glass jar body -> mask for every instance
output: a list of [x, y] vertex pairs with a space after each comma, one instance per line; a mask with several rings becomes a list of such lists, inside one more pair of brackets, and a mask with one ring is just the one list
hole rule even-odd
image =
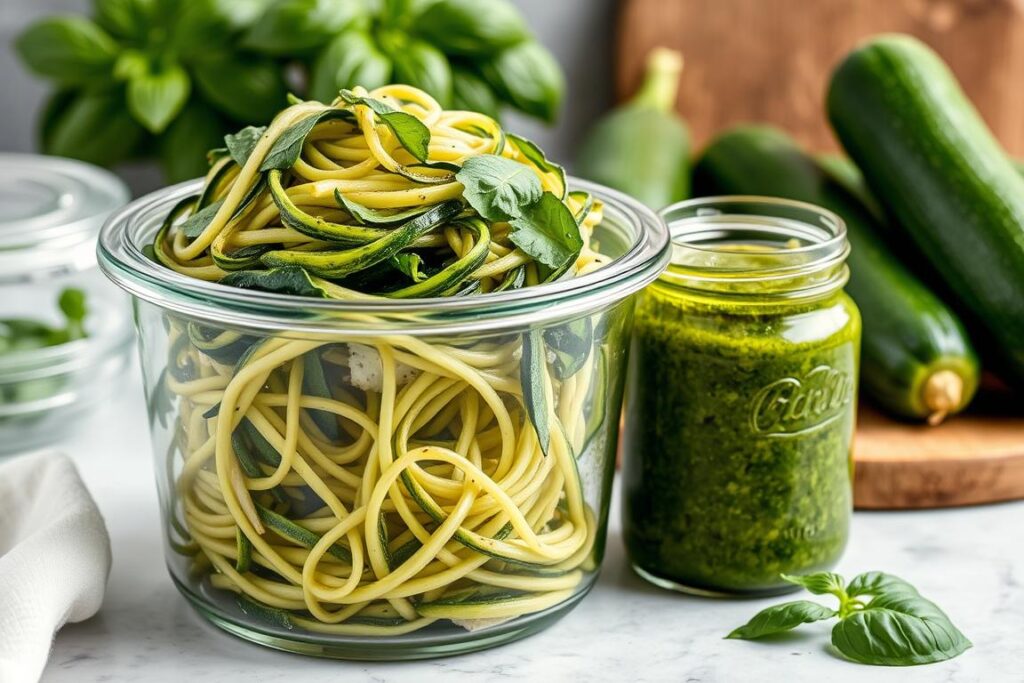
[[94, 409], [103, 405], [117, 386], [129, 361], [132, 339], [129, 307], [125, 296], [93, 267], [87, 269], [47, 274], [38, 280], [19, 279], [0, 281], [0, 325], [24, 323], [32, 327], [42, 324], [58, 330], [65, 325], [57, 305], [61, 293], [69, 289], [80, 290], [84, 295], [86, 314], [84, 322], [85, 338], [49, 346], [7, 349], [0, 353], [0, 454], [21, 452], [59, 440], [81, 425]]
[[779, 573], [802, 573], [831, 567], [845, 548], [852, 509], [851, 454], [861, 319], [853, 302], [842, 291], [805, 303], [735, 302], [690, 296], [673, 285], [658, 282], [642, 293], [636, 314], [624, 440], [624, 535], [633, 566], [655, 583], [688, 591], [735, 594], [769, 594], [789, 590]]
[[[552, 321], [541, 328], [505, 330], [501, 334], [416, 336], [392, 333], [355, 336], [245, 329], [188, 317], [139, 300], [136, 307], [170, 570], [181, 592], [215, 624], [245, 638], [290, 651], [355, 659], [409, 659], [476, 650], [535, 633], [569, 610], [591, 588], [602, 559], [633, 301], [631, 296], [585, 316]], [[538, 412], [547, 412], [546, 446], [533, 425]], [[547, 387], [547, 399], [531, 396], [531, 382]]]

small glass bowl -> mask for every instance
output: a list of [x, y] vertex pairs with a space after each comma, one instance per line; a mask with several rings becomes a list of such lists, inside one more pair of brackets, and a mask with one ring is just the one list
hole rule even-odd
[[0, 153], [0, 292], [0, 320], [25, 319], [62, 327], [58, 301], [63, 290], [76, 287], [86, 294], [85, 338], [54, 346], [0, 353], [0, 454], [17, 452], [60, 439], [112, 391], [127, 362], [131, 341], [130, 313], [123, 295], [101, 276], [96, 266], [95, 245], [99, 229], [108, 215], [130, 198], [127, 188], [115, 175], [87, 164], [64, 158]]

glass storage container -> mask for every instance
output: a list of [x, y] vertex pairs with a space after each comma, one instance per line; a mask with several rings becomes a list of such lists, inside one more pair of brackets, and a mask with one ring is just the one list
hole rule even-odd
[[156, 459], [169, 570], [180, 591], [208, 619], [229, 632], [266, 645], [295, 652], [354, 659], [410, 659], [477, 650], [535, 633], [569, 610], [591, 588], [602, 559], [634, 293], [656, 277], [667, 263], [668, 233], [656, 215], [625, 196], [582, 182], [573, 183], [604, 201], [604, 218], [594, 237], [615, 261], [594, 273], [537, 287], [458, 298], [348, 301], [322, 300], [232, 288], [181, 276], [142, 254], [172, 207], [200, 187], [192, 182], [139, 199], [111, 218], [100, 239], [100, 264], [112, 279], [133, 294]]
[[638, 299], [627, 393], [624, 439], [624, 537], [635, 571], [659, 586], [702, 594], [766, 595], [797, 589], [780, 579], [780, 573], [803, 573], [831, 567], [845, 547], [852, 508], [851, 456], [860, 334], [859, 312], [842, 289], [848, 277], [845, 226], [836, 215], [808, 204], [779, 199], [750, 197], [714, 197], [683, 202], [662, 211], [672, 238], [671, 266]]
[[[96, 269], [96, 238], [105, 218], [129, 199], [127, 187], [111, 173], [88, 164], [64, 158], [4, 153], [0, 155], [0, 302], [0, 454], [17, 452], [61, 438], [109, 395], [126, 364], [131, 343], [131, 328], [126, 297]], [[27, 343], [26, 329], [37, 329], [38, 322], [53, 328], [63, 327], [58, 301], [63, 290], [80, 289], [85, 295], [85, 337], [48, 346]]]

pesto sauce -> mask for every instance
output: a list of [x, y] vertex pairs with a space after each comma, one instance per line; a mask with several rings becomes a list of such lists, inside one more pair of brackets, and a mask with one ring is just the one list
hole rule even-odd
[[647, 573], [684, 587], [715, 592], [750, 594], [784, 592], [793, 588], [780, 580], [779, 573], [802, 573], [832, 566], [845, 548], [852, 509], [851, 452], [860, 333], [859, 312], [842, 291], [805, 305], [731, 304], [727, 298], [696, 300], [671, 285], [656, 282], [641, 295], [636, 311], [624, 447], [624, 535], [632, 563]]

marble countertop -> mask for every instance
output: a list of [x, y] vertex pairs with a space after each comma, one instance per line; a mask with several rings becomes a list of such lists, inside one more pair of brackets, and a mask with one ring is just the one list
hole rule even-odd
[[941, 605], [976, 646], [956, 660], [922, 667], [902, 668], [866, 667], [839, 660], [827, 652], [828, 625], [805, 626], [800, 633], [771, 644], [726, 640], [721, 637], [775, 600], [711, 600], [674, 595], [646, 584], [629, 570], [620, 538], [617, 508], [613, 510], [606, 558], [598, 585], [573, 612], [541, 634], [488, 651], [446, 659], [390, 664], [343, 662], [308, 658], [269, 650], [225, 634], [202, 620], [177, 593], [164, 568], [151, 455], [141, 388], [135, 370], [115, 400], [96, 413], [89, 428], [60, 444], [74, 458], [105, 517], [113, 543], [114, 564], [103, 609], [90, 621], [65, 627], [57, 637], [43, 680], [49, 683], [217, 681], [275, 682], [442, 681], [459, 679], [485, 682], [511, 680], [714, 682], [755, 681], [901, 681], [997, 682], [1024, 680], [1024, 502], [950, 510], [893, 513], [861, 512], [855, 515], [851, 543], [837, 571], [849, 575], [876, 568], [903, 576]]

